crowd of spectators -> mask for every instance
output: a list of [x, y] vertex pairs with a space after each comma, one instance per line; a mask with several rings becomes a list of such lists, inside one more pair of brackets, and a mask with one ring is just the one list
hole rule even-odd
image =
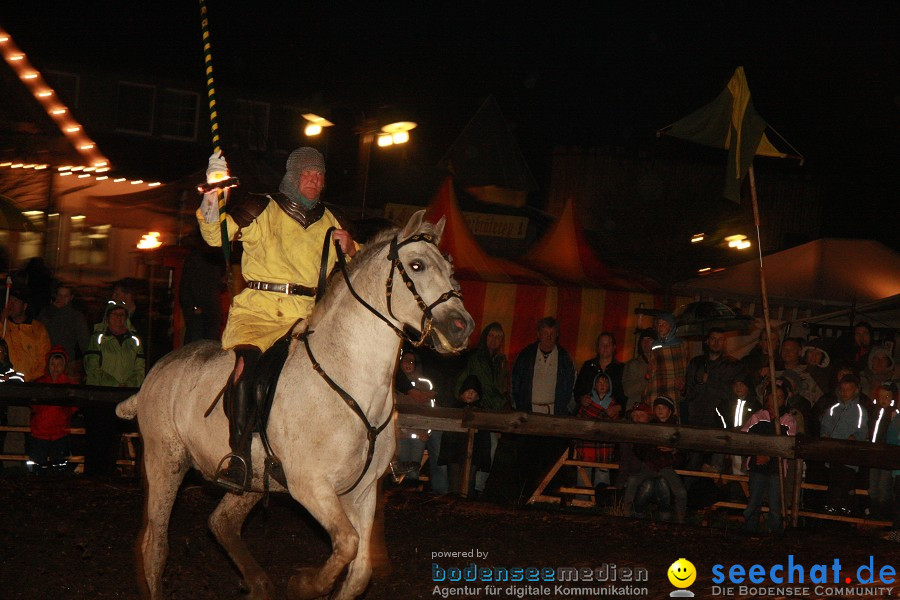
[[[510, 361], [504, 353], [505, 333], [499, 322], [484, 326], [477, 347], [454, 362], [429, 365], [415, 349], [404, 348], [394, 382], [397, 403], [571, 416], [588, 419], [676, 424], [754, 433], [820, 437], [883, 444], [900, 444], [897, 373], [891, 347], [874, 344], [872, 327], [863, 321], [834, 345], [823, 339], [778, 338], [761, 333], [754, 348], [740, 360], [728, 354], [726, 332], [715, 328], [708, 331], [700, 354], [690, 357], [687, 343], [677, 337], [675, 318], [663, 312], [651, 328], [636, 332], [634, 355], [622, 363], [615, 336], [608, 331], [597, 334], [595, 356], [578, 366], [559, 341], [559, 325], [552, 316], [538, 321], [535, 340]], [[619, 444], [481, 432], [475, 436], [469, 480], [463, 482], [468, 447], [465, 433], [401, 429], [395, 466], [408, 479], [416, 481], [424, 452], [428, 450], [430, 487], [437, 494], [460, 491], [505, 500], [521, 500], [569, 446], [576, 460], [620, 465], [614, 478], [606, 468], [590, 469], [590, 482], [598, 495], [607, 489], [620, 489], [623, 511], [638, 514], [655, 505], [660, 513], [684, 521], [691, 496], [709, 488], [694, 478], [680, 479], [674, 469], [749, 475], [749, 493], [745, 528], [757, 531], [764, 498], [770, 507], [766, 529], [781, 530], [780, 506], [792, 504], [793, 461], [779, 475], [779, 461], [764, 456], [738, 457], [707, 452], [685, 452], [650, 444]], [[12, 277], [0, 320], [0, 382], [83, 383], [103, 386], [140, 387], [147, 365], [139, 325], [143, 319], [127, 281], [112, 286], [102, 319], [91, 328], [75, 300], [75, 287], [60, 281], [44, 282], [40, 267], [32, 265], [30, 270]], [[68, 469], [64, 459], [70, 452], [69, 425], [74, 415], [86, 428], [85, 474], [107, 475], [114, 472], [118, 425], [110, 407], [34, 406], [30, 408], [8, 407], [0, 416], [6, 424], [32, 426], [27, 447], [34, 473]], [[805, 480], [828, 485], [825, 496], [801, 495], [802, 505], [837, 515], [899, 520], [900, 472], [833, 463], [803, 465]], [[198, 338], [213, 337], [213, 325], [204, 325], [198, 317], [217, 310], [195, 298], [187, 300], [197, 320], [191, 334]], [[868, 489], [868, 502], [860, 503], [852, 490]], [[8, 453], [14, 436], [7, 435], [3, 447]], [[787, 485], [782, 498], [781, 477]]]
[[[822, 339], [778, 338], [761, 333], [750, 353], [739, 359], [727, 353], [727, 332], [714, 328], [708, 331], [700, 354], [690, 357], [687, 343], [676, 336], [674, 317], [662, 313], [651, 328], [637, 332], [634, 356], [624, 363], [617, 359], [617, 341], [612, 333], [600, 332], [596, 339], [596, 355], [578, 367], [559, 341], [559, 325], [551, 316], [538, 321], [536, 340], [517, 355], [510, 370], [502, 352], [504, 331], [496, 322], [484, 328], [477, 348], [456, 367], [441, 366], [449, 374], [430, 376], [436, 387], [429, 395], [432, 405], [518, 411], [604, 420], [661, 423], [771, 435], [804, 436], [899, 444], [898, 379], [890, 348], [872, 344], [872, 327], [859, 322], [850, 339], [843, 338], [832, 344]], [[638, 515], [655, 508], [658, 514], [683, 522], [689, 505], [703, 505], [703, 494], [735, 494], [735, 487], [718, 489], [707, 478], [677, 476], [675, 469], [748, 475], [750, 481], [744, 527], [749, 531], [782, 531], [781, 507], [792, 508], [795, 463], [764, 456], [733, 456], [721, 453], [685, 451], [649, 444], [622, 444], [479, 432], [474, 444], [474, 478], [466, 484], [451, 475], [448, 490], [504, 500], [522, 500], [570, 445], [572, 459], [601, 464], [618, 463], [615, 477], [603, 467], [586, 470], [598, 496], [617, 490], [621, 511]], [[826, 494], [800, 493], [802, 507], [842, 517], [854, 516], [897, 521], [900, 471], [862, 468], [850, 464], [800, 464], [806, 481], [828, 485]], [[429, 451], [432, 473], [460, 462], [466, 435], [443, 433], [443, 443]], [[421, 445], [412, 454], [403, 452], [403, 460], [419, 465], [422, 458]], [[447, 476], [439, 476], [431, 491], [443, 493]], [[869, 502], [861, 502], [853, 489], [868, 489]], [[770, 507], [764, 524], [760, 522], [764, 501]], [[560, 486], [573, 484], [563, 476]]]
[[[75, 287], [65, 281], [55, 280], [33, 259], [25, 270], [9, 273], [6, 302], [0, 317], [0, 384], [7, 385], [22, 382], [53, 384], [81, 384], [122, 387], [140, 387], [145, 373], [144, 347], [133, 322], [140, 317], [134, 298], [134, 290], [128, 281], [115, 282], [108, 291], [102, 320], [90, 329], [83, 306], [76, 304]], [[71, 472], [74, 466], [66, 463], [74, 445], [68, 431], [73, 427], [84, 426], [85, 434], [82, 447], [85, 455], [84, 474], [108, 476], [115, 474], [120, 428], [112, 406], [99, 404], [79, 408], [53, 405], [13, 406], [0, 408], [0, 423], [31, 428], [26, 439], [19, 433], [0, 434], [0, 446], [5, 454], [17, 454], [27, 450], [29, 471], [38, 475]]]

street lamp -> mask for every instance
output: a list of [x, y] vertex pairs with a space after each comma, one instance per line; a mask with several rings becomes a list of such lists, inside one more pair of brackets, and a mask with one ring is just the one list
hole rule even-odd
[[335, 125], [327, 119], [314, 113], [305, 113], [301, 115], [307, 122], [304, 128], [304, 134], [309, 137], [313, 137], [318, 135], [324, 130], [322, 129]]
[[[374, 117], [368, 118], [363, 114], [361, 123], [355, 128], [355, 132], [359, 137], [359, 169], [357, 173], [362, 173], [362, 200], [361, 215], [365, 218], [366, 212], [368, 183], [372, 149], [373, 145], [383, 148], [402, 145], [410, 141], [410, 131], [417, 127], [417, 123], [407, 119], [392, 106], [385, 106], [377, 109]], [[314, 137], [322, 134], [324, 128], [336, 125], [326, 118], [314, 113], [302, 113], [305, 123], [303, 131], [307, 137]]]
[[740, 234], [725, 237], [725, 241], [728, 242], [728, 247], [739, 250], [743, 250], [751, 246], [751, 242], [747, 238], [747, 236]]
[[359, 131], [361, 156], [364, 166], [361, 217], [365, 219], [366, 213], [368, 181], [372, 149], [374, 143], [383, 148], [407, 143], [410, 138], [409, 132], [418, 126], [416, 122], [405, 120], [390, 121], [379, 127], [376, 120], [372, 119], [366, 121]]

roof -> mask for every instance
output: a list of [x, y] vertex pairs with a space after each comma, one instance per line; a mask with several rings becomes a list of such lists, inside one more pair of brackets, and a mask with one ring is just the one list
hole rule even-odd
[[584, 230], [577, 221], [573, 199], [569, 198], [565, 203], [562, 213], [556, 223], [548, 232], [520, 261], [524, 264], [561, 282], [583, 286], [636, 291], [650, 291], [659, 287], [656, 283], [648, 279], [611, 267], [598, 258], [588, 243]]
[[[768, 295], [772, 299], [824, 304], [844, 304], [873, 302], [900, 293], [900, 254], [873, 240], [824, 238], [763, 257]], [[760, 294], [759, 260], [750, 260], [720, 272], [692, 279], [675, 285], [675, 289], [680, 293], [708, 295], [715, 297], [739, 297], [758, 298]]]
[[451, 255], [455, 274], [458, 279], [539, 284], [552, 284], [550, 280], [542, 275], [510, 261], [490, 256], [479, 246], [468, 226], [458, 204], [452, 178], [447, 176], [426, 212], [426, 219], [435, 222], [443, 216], [446, 220], [445, 226], [440, 245], [441, 250]]

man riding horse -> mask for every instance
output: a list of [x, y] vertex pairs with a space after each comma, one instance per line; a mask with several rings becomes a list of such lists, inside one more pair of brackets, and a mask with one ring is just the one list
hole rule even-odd
[[[301, 147], [290, 153], [278, 193], [255, 194], [238, 191], [230, 200], [226, 217], [228, 241], [239, 240], [243, 243], [242, 271], [247, 287], [233, 299], [222, 339], [223, 349], [233, 349], [235, 353], [234, 375], [225, 392], [224, 405], [229, 424], [229, 444], [232, 451], [222, 460], [215, 476], [216, 483], [236, 493], [243, 492], [251, 480], [250, 451], [254, 419], [265, 387], [253, 385], [253, 374], [262, 353], [280, 339], [296, 321], [309, 315], [316, 301], [316, 288], [322, 265], [328, 273], [337, 259], [333, 252], [322, 261], [323, 248], [329, 228], [334, 227], [333, 238], [350, 258], [356, 254], [358, 246], [334, 216], [318, 199], [325, 185], [325, 163], [321, 153], [312, 147]], [[205, 194], [197, 215], [202, 236], [210, 246], [222, 246], [216, 190]], [[220, 152], [209, 158], [207, 178], [210, 184], [227, 175], [228, 167]]]

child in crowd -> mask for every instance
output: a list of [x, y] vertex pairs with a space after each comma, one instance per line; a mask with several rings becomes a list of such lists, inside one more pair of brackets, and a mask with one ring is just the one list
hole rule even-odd
[[[43, 474], [51, 469], [55, 472], [62, 472], [66, 470], [69, 451], [69, 422], [72, 415], [77, 411], [77, 407], [42, 405], [33, 405], [30, 423], [31, 433], [29, 440], [29, 454], [32, 470], [36, 474]], [[53, 346], [47, 356], [46, 374], [36, 379], [34, 383], [65, 384], [78, 383], [67, 376], [68, 356], [63, 346]]]
[[[724, 429], [735, 431], [740, 431], [744, 424], [751, 416], [763, 407], [757, 399], [750, 376], [743, 372], [739, 372], [731, 381], [731, 398], [720, 403], [716, 411]], [[743, 473], [743, 456], [732, 456], [732, 473]]]
[[[444, 432], [441, 439], [441, 444], [438, 462], [442, 465], [446, 465], [449, 482], [449, 493], [459, 493], [463, 491], [463, 473], [467, 451], [468, 437], [466, 433], [454, 432]], [[466, 484], [467, 495], [474, 492], [474, 475], [477, 470], [489, 471], [491, 463], [490, 450], [490, 431], [478, 431], [475, 436], [469, 480]], [[479, 378], [473, 374], [467, 377], [460, 386], [457, 402], [453, 408], [468, 408], [472, 407], [481, 408], [481, 400], [482, 388]]]
[[[677, 522], [683, 523], [686, 517], [687, 505], [687, 493], [681, 480], [674, 470], [677, 452], [674, 448], [662, 446], [634, 445], [634, 454], [643, 462], [644, 468], [629, 478], [624, 500], [624, 507], [630, 511], [634, 502], [634, 498], [644, 481], [655, 478], [661, 478], [668, 486], [671, 492], [675, 497], [675, 517]], [[663, 396], [658, 396], [653, 403], [654, 417], [648, 422], [670, 425], [676, 425], [675, 404], [670, 398]]]
[[[612, 385], [609, 376], [604, 373], [598, 373], [594, 378], [590, 394], [580, 396], [576, 417], [601, 420], [616, 420], [621, 416], [622, 406], [612, 394]], [[607, 463], [613, 460], [615, 444], [595, 441], [576, 440], [574, 445], [575, 459], [585, 461]], [[605, 469], [588, 469], [591, 484], [598, 492], [610, 484], [609, 471]]]
[[[619, 467], [616, 478], [616, 488], [626, 488], [629, 478], [634, 474], [640, 471], [644, 466], [634, 453], [634, 443], [620, 443], [618, 446], [618, 459]], [[635, 423], [645, 424], [649, 422], [652, 414], [652, 409], [648, 404], [641, 402], [632, 408], [629, 414], [630, 420]]]
[[[782, 502], [778, 463], [778, 459], [764, 455], [756, 455], [747, 458], [746, 468], [749, 473], [749, 495], [747, 507], [744, 512], [744, 530], [751, 532], [759, 531], [759, 520], [763, 499], [767, 497], [769, 508], [767, 527], [770, 533], [780, 533], [782, 529]], [[741, 431], [764, 435], [775, 435], [775, 429], [771, 412], [772, 394], [771, 390], [765, 395], [764, 407], [752, 415]], [[776, 381], [775, 404], [780, 415], [781, 435], [795, 435], [796, 424], [794, 418], [786, 404], [787, 390], [791, 383], [779, 377]]]
[[[867, 411], [864, 407], [868, 400], [859, 393], [859, 377], [851, 374], [842, 377], [837, 390], [837, 401], [828, 408], [821, 420], [821, 437], [830, 439], [864, 441], [867, 437], [868, 427]], [[831, 514], [840, 514], [847, 516], [853, 515], [853, 501], [852, 492], [855, 487], [859, 467], [855, 465], [847, 465], [832, 461], [828, 463], [828, 486], [825, 511]]]
[[[621, 414], [622, 406], [613, 397], [611, 392], [612, 386], [608, 375], [599, 372], [594, 379], [591, 393], [579, 397], [579, 406], [576, 416], [599, 420], [617, 420]], [[613, 458], [615, 445], [610, 443], [576, 440], [575, 445], [575, 459], [593, 462], [610, 462]]]
[[[869, 441], [873, 443], [886, 443], [889, 428], [900, 412], [897, 408], [897, 386], [892, 382], [885, 382], [873, 391], [874, 399], [874, 409], [870, 414], [870, 422]], [[872, 467], [869, 472], [869, 516], [874, 519], [881, 520], [890, 520], [893, 501], [893, 477], [891, 469], [880, 469]]]

